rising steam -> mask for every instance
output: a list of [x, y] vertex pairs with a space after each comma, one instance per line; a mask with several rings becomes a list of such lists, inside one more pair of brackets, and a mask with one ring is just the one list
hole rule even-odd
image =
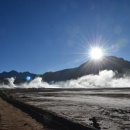
[[33, 80], [32, 81], [28, 83], [24, 83], [20, 85], [16, 85], [13, 83], [15, 79], [13, 78], [8, 79], [9, 81], [9, 85], [0, 85], [0, 88], [99, 88], [120, 87], [130, 87], [130, 76], [128, 75], [124, 75], [121, 77], [116, 78], [117, 73], [112, 71], [112, 70], [106, 70], [99, 72], [99, 74], [97, 75], [87, 75], [82, 77], [75, 80], [71, 80], [59, 82], [56, 82], [52, 84], [48, 84], [48, 83], [42, 81], [42, 78], [38, 77]]

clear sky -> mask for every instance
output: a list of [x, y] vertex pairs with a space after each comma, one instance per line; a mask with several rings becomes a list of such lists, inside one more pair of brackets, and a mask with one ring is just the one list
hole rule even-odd
[[72, 68], [78, 66], [88, 60], [87, 53], [89, 49], [89, 45], [99, 44], [104, 47], [107, 51], [108, 55], [112, 55], [123, 58], [127, 60], [130, 60], [130, 0], [0, 0], [0, 65], [0, 72], [4, 71], [8, 71], [15, 70], [20, 72], [24, 71], [28, 71], [39, 74], [43, 73], [47, 71], [55, 71], [68, 68]]

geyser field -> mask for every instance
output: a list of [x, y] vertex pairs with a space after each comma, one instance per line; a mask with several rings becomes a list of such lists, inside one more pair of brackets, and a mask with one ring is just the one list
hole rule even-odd
[[72, 121], [77, 122], [83, 125], [103, 130], [129, 130], [130, 128], [130, 101], [129, 103], [130, 97], [130, 88], [111, 88], [89, 89], [85, 89], [75, 88], [68, 89], [62, 88], [48, 89], [50, 88], [42, 89], [38, 88], [40, 89], [20, 89], [8, 90], [8, 91], [13, 97], [14, 98], [23, 102], [27, 104], [30, 104], [37, 107], [42, 109], [54, 112], [57, 115], [59, 115]]
[[0, 67], [0, 130], [130, 130], [130, 0], [0, 0]]
[[50, 111], [56, 114], [72, 121], [77, 122], [83, 125], [92, 127], [97, 129], [106, 130], [129, 130], [130, 128], [130, 77], [128, 73], [123, 75], [124, 76], [119, 77], [116, 72], [112, 71], [105, 70], [96, 75], [90, 75], [84, 76], [78, 79], [52, 83], [50, 84], [43, 82], [40, 77], [36, 78], [30, 82], [18, 85], [14, 84], [14, 78], [9, 79], [9, 85], [1, 85], [1, 89], [8, 93], [15, 99], [21, 101], [26, 104], [29, 104], [41, 109]]
[[32, 81], [19, 84], [20, 85], [14, 84], [14, 82], [15, 78], [8, 78], [6, 79], [10, 82], [9, 83], [8, 85], [2, 84], [1, 83], [0, 88], [8, 88], [12, 89], [17, 88], [113, 88], [111, 87], [117, 88], [130, 87], [130, 72], [129, 72], [122, 74], [118, 74], [118, 72], [115, 72], [111, 70], [102, 70], [104, 71], [100, 71], [99, 74], [96, 75], [92, 74], [80, 77], [81, 78], [69, 80], [65, 81], [55, 82], [48, 83], [43, 81], [41, 77], [37, 77], [33, 80]]

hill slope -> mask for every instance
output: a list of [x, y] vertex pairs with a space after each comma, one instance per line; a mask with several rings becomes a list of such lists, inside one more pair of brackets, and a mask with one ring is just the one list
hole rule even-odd
[[[126, 70], [130, 69], [130, 62], [123, 59], [124, 58], [119, 58], [112, 56], [105, 56], [101, 61], [97, 61], [93, 60], [88, 61], [82, 64], [78, 67], [69, 69], [62, 70], [54, 72], [47, 72], [42, 75], [41, 76], [43, 80], [47, 82], [56, 81], [63, 81], [73, 79], [77, 79], [75, 78], [81, 77], [85, 75], [92, 74], [97, 74], [102, 70], [108, 70], [119, 71], [117, 72], [121, 73], [125, 70]], [[4, 78], [9, 78], [14, 77], [16, 78], [14, 83], [19, 83], [26, 82], [26, 77], [29, 76], [33, 79], [38, 75], [27, 72], [23, 72], [18, 73], [17, 71], [9, 71], [11, 72], [6, 72], [0, 73], [0, 82], [3, 83], [7, 84], [9, 82]]]
[[61, 71], [52, 72], [48, 72], [42, 75], [43, 80], [48, 82], [53, 81], [62, 81], [66, 80], [75, 79], [79, 77], [81, 77], [85, 75], [92, 74], [97, 74], [100, 72], [98, 71], [104, 70], [108, 70], [119, 71], [117, 72], [121, 73], [126, 69], [130, 69], [130, 62], [123, 59], [124, 58], [119, 58], [112, 56], [108, 56], [104, 57], [101, 61], [97, 61], [91, 60], [86, 62], [78, 67], [70, 69], [61, 70]]

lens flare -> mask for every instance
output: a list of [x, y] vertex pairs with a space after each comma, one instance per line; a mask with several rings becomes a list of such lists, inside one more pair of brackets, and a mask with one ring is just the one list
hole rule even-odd
[[30, 75], [29, 77], [28, 75], [26, 78], [27, 81], [30, 81], [31, 79]]

